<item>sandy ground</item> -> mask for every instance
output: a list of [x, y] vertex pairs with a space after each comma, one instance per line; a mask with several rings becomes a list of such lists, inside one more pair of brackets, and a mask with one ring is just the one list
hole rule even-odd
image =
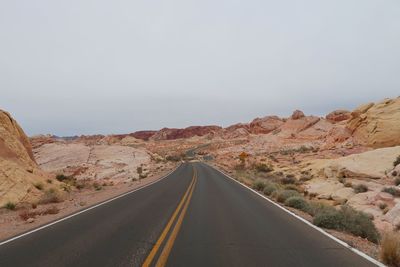
[[[119, 195], [144, 186], [152, 182], [159, 180], [172, 171], [177, 166], [172, 166], [166, 170], [155, 173], [147, 178], [138, 181], [122, 183], [111, 186], [104, 186], [102, 190], [96, 191], [89, 189], [79, 191], [71, 192], [65, 202], [40, 205], [34, 209], [31, 207], [20, 207], [13, 211], [4, 209], [0, 209], [0, 240], [5, 240], [17, 235], [31, 230], [61, 218], [65, 217], [79, 211]], [[41, 213], [55, 208], [59, 210], [57, 214], [38, 215], [33, 218], [35, 219], [26, 221], [21, 218], [21, 215], [27, 211]]]

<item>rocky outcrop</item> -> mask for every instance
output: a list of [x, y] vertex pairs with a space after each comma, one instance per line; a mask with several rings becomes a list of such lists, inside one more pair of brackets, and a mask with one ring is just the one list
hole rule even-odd
[[9, 113], [0, 110], [0, 206], [2, 206], [9, 201], [16, 203], [23, 201], [27, 201], [32, 200], [41, 195], [41, 192], [34, 187], [34, 183], [44, 182], [47, 175], [39, 170], [33, 156], [32, 149], [28, 138], [22, 129], [15, 120], [11, 117]]
[[277, 116], [267, 116], [262, 118], [257, 118], [252, 121], [249, 126], [249, 129], [252, 134], [267, 134], [273, 131], [279, 127], [285, 122]]
[[387, 147], [400, 145], [400, 97], [393, 99], [388, 99], [378, 103], [370, 103], [359, 107], [351, 113], [351, 118], [347, 124], [348, 129], [351, 131], [353, 136], [362, 144], [370, 147], [377, 148]]
[[332, 122], [338, 122], [350, 119], [351, 117], [351, 112], [346, 110], [336, 110], [334, 111], [333, 111], [327, 115], [326, 114], [326, 119]]
[[189, 138], [197, 136], [203, 136], [214, 133], [219, 131], [223, 128], [222, 127], [216, 126], [193, 126], [182, 129], [170, 128], [164, 128], [159, 131], [152, 136], [151, 135], [150, 140], [156, 141], [163, 140], [173, 140], [185, 138]]
[[303, 112], [299, 110], [296, 110], [292, 113], [291, 118], [293, 120], [295, 120], [305, 117], [304, 113]]

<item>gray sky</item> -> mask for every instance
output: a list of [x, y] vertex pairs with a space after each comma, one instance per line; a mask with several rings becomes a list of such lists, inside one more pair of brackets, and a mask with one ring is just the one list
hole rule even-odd
[[302, 1], [272, 0], [221, 1], [217, 0], [123, 1], [47, 0], [2, 0], [0, 4], [0, 107], [12, 113], [28, 134], [49, 133], [60, 135], [131, 132], [136, 130], [208, 124], [226, 125], [270, 114], [287, 115], [298, 108], [309, 114], [322, 115], [336, 108], [353, 108], [361, 103], [400, 95], [400, 0], [306, 0]]

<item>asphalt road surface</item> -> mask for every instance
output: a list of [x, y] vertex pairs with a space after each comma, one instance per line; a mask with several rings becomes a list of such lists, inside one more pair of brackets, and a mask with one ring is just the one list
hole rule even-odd
[[0, 267], [21, 266], [25, 267], [42, 266], [180, 266], [338, 266], [374, 266], [373, 264], [297, 219], [203, 163], [184, 163], [174, 172], [159, 182], [73, 217], [0, 246]]

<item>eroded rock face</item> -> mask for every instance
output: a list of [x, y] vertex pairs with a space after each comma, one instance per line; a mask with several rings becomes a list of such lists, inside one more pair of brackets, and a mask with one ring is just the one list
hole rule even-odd
[[355, 138], [357, 138], [362, 143], [370, 147], [377, 148], [387, 147], [400, 145], [400, 97], [397, 98], [385, 100], [376, 104], [370, 103], [359, 107], [351, 113], [352, 118], [348, 121], [347, 126], [350, 130]]
[[350, 119], [351, 117], [351, 112], [346, 110], [336, 110], [334, 111], [333, 111], [327, 115], [326, 114], [326, 119], [332, 122], [338, 122]]
[[33, 183], [44, 182], [47, 175], [39, 170], [35, 161], [34, 160], [31, 146], [27, 137], [22, 129], [9, 113], [0, 110], [0, 206], [2, 206], [9, 201], [16, 203], [23, 201], [29, 201], [35, 199], [42, 193], [34, 187]]

